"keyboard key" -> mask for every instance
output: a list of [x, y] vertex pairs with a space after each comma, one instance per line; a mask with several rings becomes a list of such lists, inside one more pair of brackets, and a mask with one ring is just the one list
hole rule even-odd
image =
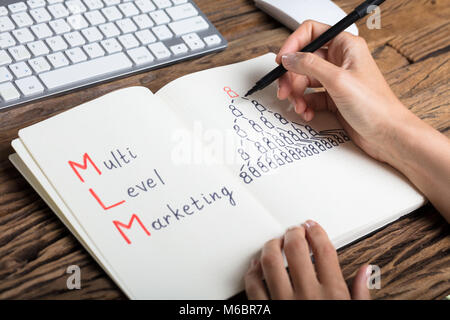
[[45, 6], [46, 4], [45, 0], [28, 0], [27, 3], [30, 8], [33, 9]]
[[78, 14], [86, 12], [86, 8], [84, 4], [79, 0], [69, 0], [64, 2], [70, 12], [75, 15], [76, 14]]
[[77, 47], [77, 48], [70, 49], [65, 52], [66, 54], [72, 62], [73, 63], [77, 63], [88, 60], [86, 55], [81, 48]]
[[52, 18], [49, 12], [44, 8], [38, 8], [30, 11], [30, 13], [34, 20], [38, 23], [46, 22], [51, 20]]
[[102, 12], [108, 21], [113, 21], [117, 20], [122, 19], [123, 16], [117, 8], [118, 7], [112, 6], [114, 7], [107, 7], [103, 9], [102, 8]]
[[106, 6], [109, 6], [116, 5], [120, 3], [120, 0], [102, 0], [104, 1]]
[[133, 34], [126, 34], [128, 35], [123, 35], [118, 38], [121, 44], [124, 46], [126, 50], [137, 47], [139, 46], [139, 42]]
[[198, 41], [187, 42], [188, 45], [190, 49], [194, 51], [195, 50], [199, 50], [205, 47], [204, 41], [200, 40]]
[[208, 24], [203, 17], [199, 16], [191, 18], [190, 18], [170, 23], [169, 26], [172, 30], [177, 36], [193, 32], [197, 32], [203, 30], [205, 30], [209, 28]]
[[89, 25], [85, 18], [80, 14], [76, 15], [73, 15], [67, 18], [67, 19], [68, 24], [73, 28], [71, 29], [78, 30], [83, 29], [88, 27]]
[[49, 64], [45, 58], [43, 57], [39, 57], [34, 59], [29, 60], [29, 63], [32, 68], [37, 74], [47, 71], [49, 71], [51, 68]]
[[123, 34], [124, 33], [128, 33], [137, 31], [138, 29], [137, 27], [130, 18], [126, 18], [118, 21], [116, 21], [117, 26], [119, 27]]
[[153, 61], [155, 59], [154, 58], [150, 52], [144, 47], [140, 47], [138, 48], [132, 49], [127, 51], [128, 54], [135, 63], [136, 65], [140, 65], [147, 64]]
[[10, 65], [8, 64], [12, 63], [12, 59], [11, 58], [5, 50], [0, 50], [0, 66], [6, 65]]
[[20, 61], [25, 60], [31, 58], [31, 55], [24, 45], [21, 45], [7, 49], [9, 50], [9, 52], [15, 61]]
[[61, 51], [62, 50], [66, 50], [68, 47], [67, 43], [64, 40], [61, 36], [56, 36], [54, 37], [53, 37], [46, 39], [47, 44], [49, 45], [53, 52]]
[[221, 43], [221, 38], [217, 35], [213, 35], [206, 37], [203, 39], [206, 43], [209, 46], [213, 46], [217, 45]]
[[0, 67], [0, 83], [2, 82], [11, 81], [13, 80], [13, 76], [12, 75], [8, 70], [6, 67]]
[[28, 14], [27, 12], [20, 12], [15, 14], [14, 14], [11, 16], [13, 20], [19, 28], [32, 25], [33, 24], [33, 20], [32, 19]]
[[146, 13], [150, 12], [155, 10], [156, 8], [153, 3], [149, 0], [136, 0], [135, 3], [137, 5], [141, 12]]
[[12, 33], [19, 43], [25, 43], [30, 42], [34, 40], [34, 36], [33, 35], [28, 28], [21, 28], [23, 29], [18, 29], [13, 31]]
[[85, 13], [85, 16], [91, 25], [95, 26], [106, 22], [106, 20], [99, 10], [93, 10], [95, 11], [90, 11]]
[[140, 15], [133, 17], [134, 22], [138, 25], [139, 29], [146, 29], [152, 27], [154, 24], [152, 20], [145, 14], [141, 14], [143, 15]]
[[152, 12], [149, 14], [150, 16], [157, 25], [161, 24], [165, 24], [170, 22], [170, 18], [169, 17], [163, 10], [158, 10], [160, 11], [156, 11]]
[[177, 45], [171, 46], [170, 48], [174, 55], [178, 55], [189, 52], [188, 51], [188, 49], [186, 45], [184, 44], [179, 44]]
[[136, 36], [143, 45], [145, 45], [156, 41], [156, 37], [148, 30], [142, 30], [135, 33]]
[[43, 39], [49, 37], [53, 35], [53, 33], [50, 29], [47, 24], [43, 23], [42, 24], [34, 25], [30, 27], [33, 32], [38, 39]]
[[47, 88], [52, 89], [63, 86], [65, 86], [96, 77], [98, 77], [115, 72], [132, 68], [132, 63], [123, 52], [103, 57], [72, 65], [45, 73], [40, 75], [41, 80], [43, 81]]
[[76, 47], [82, 45], [83, 45], [87, 42], [85, 40], [80, 33], [81, 32], [75, 31], [73, 32], [71, 32], [64, 35], [64, 37], [71, 47]]
[[163, 26], [159, 26], [152, 28], [153, 33], [161, 40], [164, 40], [169, 39], [173, 37], [173, 35], [166, 25], [161, 25]]
[[53, 5], [51, 5], [47, 7], [48, 9], [55, 19], [63, 18], [69, 16], [69, 12], [63, 4], [59, 3]]
[[17, 78], [21, 78], [32, 75], [32, 71], [31, 70], [25, 62], [18, 62], [20, 63], [16, 63], [9, 66], [10, 70], [13, 72], [16, 77]]
[[92, 44], [85, 45], [83, 48], [91, 58], [96, 58], [102, 56], [106, 55], [105, 54], [104, 50], [102, 49], [98, 43], [90, 43]]
[[122, 48], [118, 41], [114, 38], [110, 38], [112, 39], [108, 39], [101, 42], [102, 45], [108, 53], [109, 54], [110, 54], [122, 51]]
[[71, 28], [67, 23], [66, 21], [62, 19], [57, 19], [59, 20], [53, 20], [49, 22], [50, 27], [52, 28], [56, 35], [57, 34], [62, 34], [70, 31], [71, 29]]
[[44, 91], [44, 88], [42, 84], [35, 76], [31, 76], [23, 79], [17, 80], [15, 83], [22, 93], [26, 96], [32, 95], [40, 93]]
[[202, 41], [196, 33], [193, 33], [189, 34], [182, 36], [183, 41], [184, 40], [191, 50], [198, 50], [204, 48], [205, 46], [204, 42]]
[[171, 53], [165, 45], [161, 42], [156, 42], [158, 43], [150, 44], [148, 47], [156, 57], [158, 59], [163, 59], [167, 58], [171, 56]]
[[198, 15], [198, 11], [195, 8], [191, 3], [189, 3], [182, 5], [173, 7], [166, 9], [166, 11], [170, 16], [173, 20], [179, 20], [191, 17], [196, 16]]
[[51, 54], [47, 56], [47, 58], [53, 66], [55, 68], [63, 67], [64, 66], [69, 65], [69, 61], [68, 60], [62, 52], [56, 52], [58, 53]]
[[0, 85], [0, 97], [6, 102], [18, 99], [20, 98], [20, 94], [14, 86], [9, 82], [1, 84]]
[[84, 2], [90, 10], [95, 10], [103, 8], [104, 6], [101, 0], [83, 0]]
[[139, 10], [136, 7], [132, 2], [127, 2], [129, 3], [124, 3], [119, 5], [119, 9], [121, 10], [125, 17], [130, 17], [139, 14]]
[[50, 53], [49, 49], [42, 40], [38, 40], [27, 45], [28, 47], [35, 57], [48, 54]]
[[191, 33], [189, 34], [183, 35], [182, 38], [185, 42], [189, 42], [196, 41], [200, 40], [200, 38], [197, 33]]
[[5, 16], [1, 16], [0, 19], [0, 32], [10, 31], [14, 29], [15, 29], [14, 23], [11, 21], [9, 17]]
[[0, 48], [4, 49], [15, 45], [16, 43], [16, 42], [9, 32], [5, 32], [0, 34]]
[[187, 0], [172, 0], [172, 1], [174, 4], [175, 5], [183, 4], [187, 2]]
[[106, 38], [113, 37], [120, 35], [120, 31], [119, 30], [115, 25], [114, 23], [105, 23], [107, 24], [100, 25], [99, 28]]
[[172, 4], [170, 0], [153, 0], [153, 2], [157, 5], [159, 9], [162, 9], [172, 6]]
[[97, 27], [89, 27], [91, 28], [83, 29], [82, 32], [83, 34], [89, 42], [95, 42], [100, 40], [103, 39], [103, 35], [100, 32]]
[[8, 9], [13, 13], [21, 12], [22, 11], [26, 11], [27, 9], [27, 5], [23, 2], [16, 2], [16, 3], [8, 5]]
[[4, 6], [0, 6], [0, 16], [4, 16], [8, 14], [8, 9]]

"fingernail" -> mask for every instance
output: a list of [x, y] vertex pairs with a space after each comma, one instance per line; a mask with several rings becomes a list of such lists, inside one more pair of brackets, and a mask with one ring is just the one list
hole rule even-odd
[[315, 222], [311, 220], [306, 220], [308, 221], [304, 222], [305, 227], [308, 229], [309, 229], [316, 225], [316, 222]]
[[282, 56], [282, 62], [284, 66], [291, 66], [295, 63], [296, 57], [297, 55], [294, 53], [290, 53]]

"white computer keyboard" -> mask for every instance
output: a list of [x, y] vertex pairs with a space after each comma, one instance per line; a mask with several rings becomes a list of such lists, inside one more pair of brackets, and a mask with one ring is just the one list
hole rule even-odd
[[193, 57], [220, 50], [227, 46], [226, 41], [193, 2], [188, 0], [40, 0], [19, 1], [2, 0], [0, 4], [0, 110], [42, 98], [145, 70], [153, 69]]

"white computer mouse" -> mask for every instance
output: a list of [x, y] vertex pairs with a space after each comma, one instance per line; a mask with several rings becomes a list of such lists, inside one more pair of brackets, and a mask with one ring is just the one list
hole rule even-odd
[[[296, 30], [303, 21], [310, 19], [331, 25], [333, 25], [346, 16], [346, 14], [340, 7], [330, 0], [254, 0], [256, 6], [270, 15], [292, 30]], [[345, 30], [355, 35], [358, 35], [358, 30], [355, 23]]]

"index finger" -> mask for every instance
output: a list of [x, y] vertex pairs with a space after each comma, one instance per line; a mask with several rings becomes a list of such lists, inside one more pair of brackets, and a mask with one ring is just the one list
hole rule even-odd
[[332, 26], [315, 21], [311, 20], [305, 20], [301, 25], [295, 32], [290, 35], [280, 50], [275, 61], [279, 64], [281, 64], [281, 59], [282, 55], [299, 51], [318, 37]]

